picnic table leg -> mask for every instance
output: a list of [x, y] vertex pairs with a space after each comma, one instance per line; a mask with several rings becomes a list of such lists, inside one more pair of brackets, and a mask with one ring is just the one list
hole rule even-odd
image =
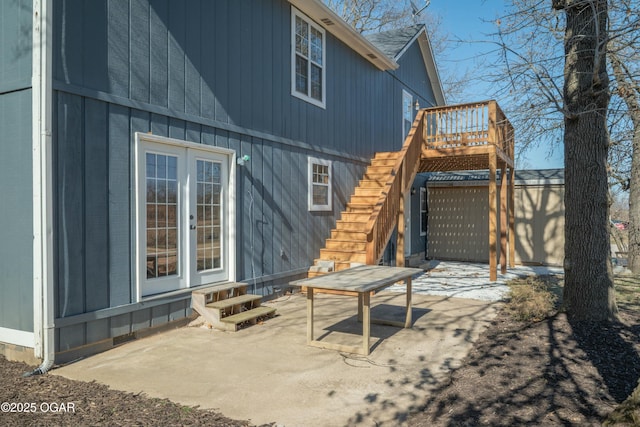
[[362, 322], [363, 314], [362, 305], [363, 307], [363, 294], [364, 293], [360, 292], [358, 294], [358, 316], [357, 318], [358, 322]]
[[405, 328], [410, 328], [412, 323], [412, 278], [408, 277], [406, 280], [406, 313]]
[[314, 289], [307, 286], [307, 344], [313, 341], [314, 337], [314, 326], [313, 322], [314, 312]]
[[371, 323], [370, 314], [370, 292], [361, 293], [362, 297], [363, 327], [363, 355], [370, 355], [370, 327]]

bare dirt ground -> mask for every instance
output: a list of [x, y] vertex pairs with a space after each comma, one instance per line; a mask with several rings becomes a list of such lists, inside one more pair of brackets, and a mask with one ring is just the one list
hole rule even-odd
[[[402, 425], [415, 426], [517, 426], [524, 425], [547, 426], [599, 426], [612, 411], [632, 393], [640, 376], [640, 299], [637, 280], [624, 299], [618, 298], [622, 323], [578, 324], [570, 322], [562, 312], [535, 323], [525, 323], [514, 320], [507, 310], [501, 312], [475, 344], [464, 365], [453, 372], [448, 382], [440, 386], [419, 412], [414, 414]], [[24, 364], [7, 361], [0, 356], [0, 401], [3, 405], [0, 415], [0, 426], [63, 425], [124, 426], [136, 425], [249, 426], [250, 422], [229, 419], [218, 413], [183, 406], [164, 400], [111, 390], [100, 384], [74, 381], [51, 375], [22, 378], [22, 374], [33, 369]], [[636, 420], [640, 420], [640, 411], [635, 410]], [[630, 421], [618, 425], [639, 425]], [[13, 407], [7, 407], [3, 402], [14, 403]]]
[[[616, 278], [617, 298], [621, 322], [609, 323], [572, 323], [564, 313], [557, 313], [539, 322], [522, 323], [513, 319], [508, 307], [499, 313], [490, 326], [475, 344], [463, 366], [452, 373], [449, 382], [440, 386], [425, 405], [420, 413], [414, 415], [407, 424], [413, 426], [523, 426], [600, 426], [614, 409], [628, 397], [638, 385], [640, 374], [640, 278]], [[636, 401], [631, 414], [615, 425], [640, 425], [640, 407]], [[550, 278], [549, 286], [561, 295], [558, 278]]]
[[248, 422], [229, 419], [218, 413], [182, 406], [166, 400], [148, 398], [142, 395], [111, 390], [106, 386], [93, 382], [72, 381], [59, 376], [45, 375], [22, 378], [23, 374], [34, 369], [25, 364], [8, 361], [0, 355], [0, 402], [2, 409], [0, 416], [0, 425], [5, 426], [157, 426], [210, 426], [214, 427], [249, 426]]

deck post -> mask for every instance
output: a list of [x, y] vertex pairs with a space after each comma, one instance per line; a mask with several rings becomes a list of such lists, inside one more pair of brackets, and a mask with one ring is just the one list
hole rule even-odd
[[515, 266], [515, 195], [514, 191], [515, 187], [515, 168], [512, 166], [509, 171], [509, 199], [508, 203], [509, 217], [509, 267], [514, 268]]
[[505, 274], [507, 271], [507, 225], [508, 221], [507, 202], [507, 167], [506, 163], [502, 163], [501, 169], [500, 186], [500, 260], [501, 274]]
[[497, 165], [496, 152], [492, 150], [489, 154], [489, 193], [488, 197], [489, 207], [489, 254], [490, 276], [491, 281], [497, 281], [497, 217], [497, 200], [496, 171]]

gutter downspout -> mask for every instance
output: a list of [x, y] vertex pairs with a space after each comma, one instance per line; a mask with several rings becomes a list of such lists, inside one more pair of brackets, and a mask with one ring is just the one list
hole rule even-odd
[[26, 372], [24, 376], [40, 375], [48, 372], [54, 364], [55, 356], [54, 293], [53, 284], [53, 247], [52, 148], [52, 34], [51, 16], [52, 2], [48, 0], [33, 0], [32, 90], [32, 133], [33, 213], [33, 285], [34, 319], [34, 352], [36, 357], [44, 359], [42, 364], [32, 372]]

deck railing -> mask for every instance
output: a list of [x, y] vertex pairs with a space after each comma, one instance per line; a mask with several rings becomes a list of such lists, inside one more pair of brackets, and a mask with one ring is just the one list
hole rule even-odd
[[424, 136], [426, 149], [447, 149], [488, 145], [494, 145], [505, 153], [509, 158], [513, 158], [514, 152], [514, 132], [512, 126], [495, 100], [482, 102], [430, 108], [425, 110], [425, 131]]
[[418, 170], [420, 163], [421, 150], [423, 145], [423, 140], [425, 119], [425, 110], [421, 110], [416, 116], [411, 129], [404, 143], [399, 156], [392, 170], [390, 179], [386, 182], [384, 187], [367, 224], [366, 264], [377, 264], [395, 227], [397, 214], [400, 208], [401, 195], [405, 193], [412, 184]]

